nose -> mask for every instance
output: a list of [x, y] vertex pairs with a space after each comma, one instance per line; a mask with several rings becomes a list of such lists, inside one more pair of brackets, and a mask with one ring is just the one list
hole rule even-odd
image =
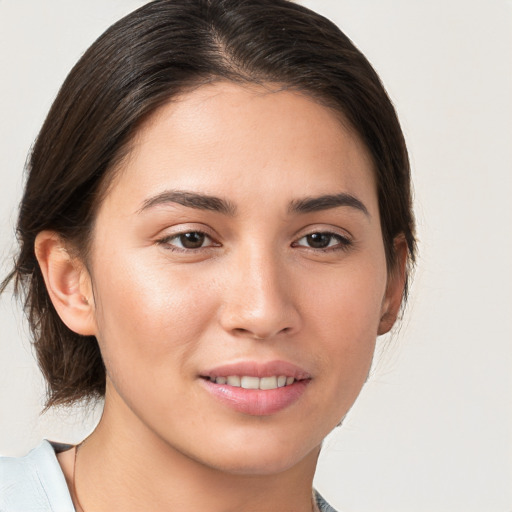
[[265, 251], [260, 249], [242, 251], [231, 259], [224, 285], [224, 298], [220, 311], [220, 322], [224, 330], [237, 337], [244, 337], [262, 340], [269, 339], [279, 335], [291, 335], [300, 329], [301, 319], [298, 306], [298, 296], [296, 292], [296, 286], [300, 283], [294, 282], [290, 270], [285, 268], [287, 264], [269, 250]]

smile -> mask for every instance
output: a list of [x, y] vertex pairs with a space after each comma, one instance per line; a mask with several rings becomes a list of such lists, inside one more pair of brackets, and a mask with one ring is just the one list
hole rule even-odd
[[240, 376], [232, 375], [234, 376], [222, 377], [210, 377], [209, 380], [214, 383], [223, 385], [226, 384], [229, 386], [255, 390], [270, 390], [280, 388], [291, 385], [295, 382], [295, 377], [288, 377], [284, 375], [276, 376], [260, 377], [262, 378], [251, 376]]
[[276, 360], [267, 362], [247, 361], [223, 365], [203, 372], [200, 379], [209, 395], [224, 406], [239, 413], [256, 416], [266, 416], [275, 414], [288, 408], [300, 400], [312, 381], [312, 375], [305, 370], [289, 362]]

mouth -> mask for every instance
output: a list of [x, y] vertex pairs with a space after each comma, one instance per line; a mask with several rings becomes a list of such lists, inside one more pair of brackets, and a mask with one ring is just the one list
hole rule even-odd
[[[238, 387], [246, 387], [244, 384], [252, 386], [263, 384], [264, 385], [272, 385], [271, 389], [291, 384], [293, 379], [296, 381], [300, 380], [311, 379], [312, 376], [304, 369], [292, 363], [286, 361], [276, 360], [264, 362], [253, 361], [247, 360], [218, 366], [201, 373], [200, 376], [218, 384], [226, 384]], [[265, 389], [263, 388], [249, 387], [248, 389]]]
[[246, 362], [227, 365], [213, 369], [200, 375], [206, 389], [212, 396], [231, 409], [235, 411], [254, 416], [265, 416], [274, 414], [292, 405], [303, 395], [312, 378], [309, 373], [297, 366], [290, 363], [279, 361], [274, 361], [268, 363]]
[[222, 376], [216, 377], [204, 377], [213, 383], [246, 389], [258, 390], [270, 390], [292, 385], [297, 380], [293, 377], [284, 375], [263, 377], [258, 377], [247, 375], [231, 375], [226, 377]]

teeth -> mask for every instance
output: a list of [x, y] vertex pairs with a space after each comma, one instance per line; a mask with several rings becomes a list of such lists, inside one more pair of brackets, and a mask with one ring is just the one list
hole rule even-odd
[[239, 376], [228, 376], [227, 379], [227, 384], [231, 386], [240, 387], [241, 387], [241, 380]]
[[276, 376], [264, 377], [260, 378], [252, 376], [229, 376], [227, 377], [219, 377], [209, 379], [217, 384], [227, 384], [234, 387], [241, 387], [245, 389], [252, 389], [269, 390], [278, 388], [293, 384], [295, 381], [294, 377]]
[[243, 376], [242, 378], [241, 376], [241, 387], [245, 389], [259, 389], [260, 379], [256, 377]]
[[258, 380], [260, 380], [259, 385], [259, 389], [266, 390], [272, 389], [276, 389], [278, 387], [277, 382], [277, 377], [273, 376], [274, 377], [265, 377]]

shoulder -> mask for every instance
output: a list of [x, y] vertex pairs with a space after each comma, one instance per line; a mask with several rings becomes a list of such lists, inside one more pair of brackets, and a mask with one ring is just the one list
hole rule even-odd
[[320, 512], [336, 512], [336, 510], [330, 506], [320, 494], [315, 489], [315, 495], [316, 503]]
[[7, 512], [64, 512], [74, 512], [74, 510], [65, 479], [57, 459], [54, 446], [48, 441], [44, 441], [24, 457], [0, 457], [0, 512]]

